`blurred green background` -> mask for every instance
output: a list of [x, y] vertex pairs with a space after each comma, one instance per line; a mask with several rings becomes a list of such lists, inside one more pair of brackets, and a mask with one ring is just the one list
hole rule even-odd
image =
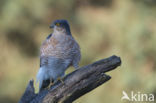
[[[110, 81], [75, 101], [75, 103], [120, 103], [122, 102], [127, 103], [127, 101], [121, 101], [122, 93], [123, 90], [130, 94], [131, 91], [145, 93], [152, 93], [156, 95], [156, 81], [155, 83], [156, 75], [156, 0], [31, 0], [33, 1], [25, 0], [0, 0], [0, 54], [0, 103], [16, 103], [19, 99], [24, 91], [29, 80], [33, 78], [35, 79], [39, 66], [39, 49], [42, 42], [52, 31], [49, 26], [54, 19], [66, 19], [70, 22], [71, 30], [73, 35], [80, 45], [82, 54], [80, 66], [86, 65], [100, 59], [108, 57], [114, 54], [121, 57], [122, 61], [122, 65], [115, 70], [108, 73], [113, 77]], [[72, 67], [69, 71], [75, 70]], [[36, 90], [37, 92], [37, 85]]]

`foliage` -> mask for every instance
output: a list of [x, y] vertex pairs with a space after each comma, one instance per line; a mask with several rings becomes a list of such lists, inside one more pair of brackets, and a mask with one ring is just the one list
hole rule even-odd
[[[35, 0], [31, 1], [21, 0], [0, 0], [0, 36], [1, 34], [0, 43], [1, 52], [0, 61], [1, 68], [0, 75], [0, 102], [5, 103], [16, 103], [23, 92], [28, 82], [31, 78], [35, 78], [35, 76], [39, 67], [39, 48], [42, 42], [46, 37], [46, 36], [52, 32], [49, 28], [51, 22], [56, 19], [67, 19], [71, 26], [71, 30], [73, 35], [80, 45], [81, 46], [82, 58], [80, 65], [85, 65], [99, 59], [101, 59], [109, 56], [115, 54], [121, 57], [123, 63], [120, 68], [114, 71], [110, 74], [113, 78], [109, 82], [84, 96], [75, 102], [84, 103], [100, 103], [104, 102], [115, 103], [121, 103], [122, 90], [129, 91], [139, 91], [145, 93], [156, 93], [156, 83], [154, 79], [156, 76], [156, 46], [155, 48], [156, 40], [156, 4], [154, 0], [95, 0], [46, 0]], [[74, 69], [72, 68], [66, 72], [70, 72]]]

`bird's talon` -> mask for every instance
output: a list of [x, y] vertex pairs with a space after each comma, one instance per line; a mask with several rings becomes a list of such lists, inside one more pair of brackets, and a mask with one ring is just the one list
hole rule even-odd
[[50, 87], [55, 83], [51, 82], [50, 83], [48, 87], [49, 90], [50, 88]]
[[59, 82], [60, 80], [63, 85], [64, 83], [63, 78], [59, 77], [57, 79]]

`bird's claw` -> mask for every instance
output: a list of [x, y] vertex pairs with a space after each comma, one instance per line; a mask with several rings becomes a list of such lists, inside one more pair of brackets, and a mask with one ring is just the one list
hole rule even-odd
[[50, 79], [50, 83], [48, 87], [50, 90], [50, 88], [54, 83], [53, 79]]
[[59, 77], [57, 79], [59, 82], [60, 80], [63, 85], [64, 83], [63, 78]]

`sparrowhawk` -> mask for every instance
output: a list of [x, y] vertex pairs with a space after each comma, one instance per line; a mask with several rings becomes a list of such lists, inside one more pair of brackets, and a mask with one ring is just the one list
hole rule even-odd
[[77, 69], [79, 66], [79, 62], [81, 57], [80, 48], [78, 44], [71, 34], [70, 27], [67, 21], [68, 20], [55, 20], [50, 26], [50, 28], [53, 28], [53, 33], [50, 34], [42, 44], [40, 50], [40, 68], [37, 75], [37, 81], [39, 81], [39, 87], [40, 91], [45, 88], [53, 81], [53, 82], [57, 81], [58, 78], [60, 78], [64, 77], [66, 69], [70, 66], [72, 66]]

